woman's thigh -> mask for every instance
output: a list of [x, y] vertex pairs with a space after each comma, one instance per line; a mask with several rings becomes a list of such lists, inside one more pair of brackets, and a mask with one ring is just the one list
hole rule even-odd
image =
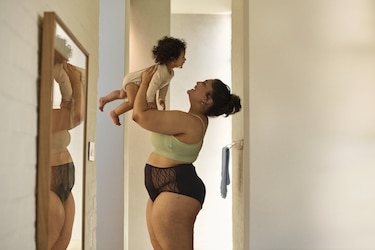
[[75, 203], [73, 195], [73, 193], [70, 193], [69, 197], [67, 199], [64, 204], [65, 218], [65, 222], [62, 233], [64, 235], [70, 239], [70, 238], [72, 231], [74, 221], [75, 211]]
[[154, 234], [159, 244], [166, 250], [170, 249], [189, 250], [193, 249], [193, 230], [196, 217], [201, 208], [201, 204], [195, 199], [187, 196], [169, 192], [162, 192], [156, 199], [153, 204], [150, 220]]
[[49, 240], [50, 248], [53, 246], [59, 237], [65, 221], [65, 214], [64, 207], [59, 197], [52, 191], [50, 191], [49, 204]]
[[146, 210], [146, 218], [149, 235], [151, 243], [154, 249], [155, 250], [163, 250], [156, 238], [154, 233], [153, 228], [151, 221], [151, 216], [153, 208], [153, 201], [150, 199], [149, 198], [147, 203]]
[[52, 249], [66, 249], [69, 244], [71, 237], [75, 211], [75, 204], [72, 192], [66, 200], [63, 205], [64, 209], [64, 222], [61, 228], [60, 229], [59, 236], [53, 245]]

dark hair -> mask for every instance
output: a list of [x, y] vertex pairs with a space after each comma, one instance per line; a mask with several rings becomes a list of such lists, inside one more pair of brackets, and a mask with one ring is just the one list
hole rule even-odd
[[211, 94], [210, 95], [213, 101], [213, 104], [207, 112], [206, 115], [211, 117], [223, 115], [224, 113], [225, 117], [238, 112], [241, 108], [241, 101], [239, 97], [239, 96], [230, 93], [230, 88], [220, 80], [218, 79], [214, 79], [212, 86], [213, 89]]
[[159, 43], [153, 47], [152, 52], [156, 63], [165, 64], [173, 60], [178, 59], [182, 51], [186, 50], [186, 44], [183, 40], [171, 37], [165, 36], [157, 42]]

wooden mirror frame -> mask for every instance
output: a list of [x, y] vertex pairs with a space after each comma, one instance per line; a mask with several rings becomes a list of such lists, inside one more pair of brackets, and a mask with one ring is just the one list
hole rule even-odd
[[37, 200], [36, 223], [36, 248], [40, 250], [48, 249], [49, 215], [50, 170], [51, 119], [51, 111], [53, 107], [52, 101], [53, 93], [53, 85], [54, 79], [53, 75], [56, 29], [57, 24], [65, 32], [86, 58], [85, 74], [85, 82], [86, 86], [83, 94], [85, 107], [83, 141], [83, 150], [82, 154], [83, 160], [82, 172], [83, 176], [82, 181], [82, 246], [84, 250], [84, 239], [85, 183], [85, 171], [87, 159], [86, 133], [87, 123], [87, 100], [88, 78], [88, 70], [89, 54], [73, 34], [57, 15], [53, 12], [45, 12], [43, 22], [42, 42], [41, 53], [41, 68], [40, 85], [39, 100], [38, 139], [37, 188], [36, 196]]

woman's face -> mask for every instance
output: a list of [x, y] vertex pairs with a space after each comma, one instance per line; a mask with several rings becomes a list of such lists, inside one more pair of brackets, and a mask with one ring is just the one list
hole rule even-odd
[[210, 79], [202, 82], [197, 82], [193, 89], [188, 90], [188, 93], [191, 99], [191, 100], [195, 100], [201, 102], [208, 101], [206, 100], [211, 99], [210, 95], [211, 95], [213, 89], [212, 87], [214, 80]]

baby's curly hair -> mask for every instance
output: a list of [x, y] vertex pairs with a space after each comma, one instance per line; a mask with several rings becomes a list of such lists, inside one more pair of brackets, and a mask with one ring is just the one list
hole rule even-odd
[[61, 56], [63, 56], [65, 60], [68, 60], [72, 55], [72, 49], [70, 45], [71, 44], [68, 44], [67, 40], [63, 38], [58, 35], [56, 35], [55, 40], [55, 50], [59, 52]]
[[184, 40], [166, 36], [165, 36], [157, 42], [159, 43], [153, 47], [152, 52], [156, 63], [165, 64], [166, 64], [174, 60], [178, 59], [182, 51], [186, 50], [186, 44]]

